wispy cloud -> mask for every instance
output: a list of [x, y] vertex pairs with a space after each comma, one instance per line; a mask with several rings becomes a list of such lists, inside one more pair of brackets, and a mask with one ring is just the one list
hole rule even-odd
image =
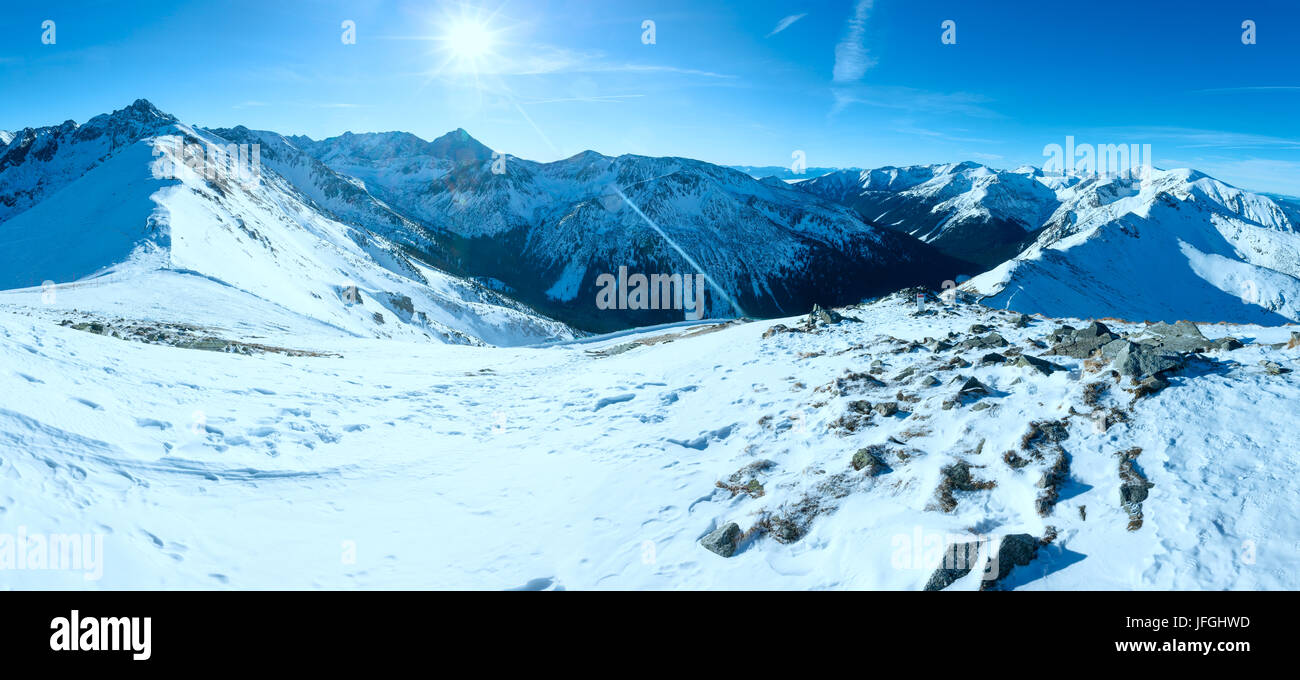
[[[602, 51], [581, 51], [543, 44], [535, 44], [515, 55], [496, 55], [476, 67], [477, 76], [526, 76], [583, 73], [661, 73], [715, 79], [733, 79], [737, 76], [708, 70], [659, 64], [629, 63], [609, 60]], [[442, 73], [429, 73], [425, 76], [438, 76]]]
[[843, 83], [860, 80], [874, 63], [865, 44], [868, 20], [873, 4], [873, 0], [857, 0], [853, 13], [848, 22], [843, 39], [836, 45], [833, 75], [834, 81]]
[[1235, 150], [1268, 149], [1294, 151], [1300, 149], [1300, 139], [1288, 138], [1257, 134], [1203, 129], [1160, 126], [1153, 127], [1133, 127], [1105, 128], [1095, 131], [1098, 135], [1121, 136], [1132, 139], [1147, 139], [1174, 148]]
[[853, 87], [839, 87], [832, 90], [835, 101], [831, 114], [835, 114], [852, 105], [863, 105], [916, 112], [952, 115], [963, 115], [978, 118], [1002, 118], [1003, 116], [985, 105], [992, 101], [983, 95], [962, 92], [943, 93], [898, 86], [857, 86]]
[[771, 37], [782, 32], [801, 19], [807, 16], [807, 13], [801, 13], [799, 14], [787, 16], [780, 20], [775, 27], [766, 37], [770, 38]]
[[1000, 140], [965, 136], [960, 135], [967, 130], [954, 128], [950, 131], [941, 131], [923, 128], [906, 123], [900, 123], [893, 130], [899, 133], [920, 136], [945, 141], [976, 144], [999, 144]]

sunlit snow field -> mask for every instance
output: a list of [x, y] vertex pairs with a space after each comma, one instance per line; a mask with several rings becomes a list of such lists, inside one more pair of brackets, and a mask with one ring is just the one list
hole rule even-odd
[[[88, 581], [80, 570], [17, 569], [0, 572], [0, 586], [18, 588], [321, 588], [921, 588], [935, 568], [932, 546], [923, 550], [917, 537], [1057, 531], [1060, 537], [1009, 579], [1014, 588], [1300, 588], [1300, 486], [1296, 457], [1300, 372], [1269, 376], [1256, 364], [1264, 356], [1297, 369], [1297, 352], [1254, 346], [1209, 354], [1213, 364], [1175, 374], [1170, 388], [1136, 403], [1131, 421], [1101, 432], [1081, 417], [1070, 421], [1071, 477], [1050, 517], [1034, 512], [1035, 476], [1003, 465], [1000, 452], [1015, 448], [1031, 420], [1066, 417], [1088, 375], [1076, 359], [1052, 358], [1075, 370], [1043, 376], [1010, 365], [961, 369], [993, 389], [994, 409], [939, 408], [948, 388], [889, 384], [921, 398], [902, 412], [847, 435], [829, 428], [853, 397], [815, 389], [880, 358], [888, 375], [928, 358], [926, 349], [895, 353], [887, 335], [907, 341], [965, 331], [974, 323], [1005, 323], [1005, 315], [975, 305], [920, 318], [896, 299], [841, 311], [858, 319], [810, 333], [761, 337], [777, 321], [676, 327], [548, 346], [497, 348], [351, 338], [273, 318], [247, 318], [232, 336], [342, 357], [247, 356], [143, 344], [58, 326], [74, 310], [122, 314], [118, 297], [91, 286], [61, 291], [56, 305], [42, 303], [39, 290], [0, 293], [0, 532], [103, 534], [102, 578]], [[728, 559], [703, 549], [698, 539], [728, 521], [749, 529], [762, 515], [847, 472], [854, 451], [899, 436], [924, 454], [878, 478], [848, 475], [848, 492], [791, 544], [757, 534]], [[1142, 529], [1130, 532], [1119, 502], [1115, 452], [1135, 446], [1152, 487]], [[994, 490], [960, 495], [952, 514], [930, 508], [941, 466], [962, 456]], [[763, 458], [775, 462], [758, 499], [715, 486], [740, 468]], [[1291, 329], [1206, 325], [1205, 334], [1268, 343], [1285, 341]], [[1027, 328], [997, 327], [1013, 344], [1046, 334], [1057, 322], [1037, 319]], [[975, 576], [951, 589], [978, 588]]]

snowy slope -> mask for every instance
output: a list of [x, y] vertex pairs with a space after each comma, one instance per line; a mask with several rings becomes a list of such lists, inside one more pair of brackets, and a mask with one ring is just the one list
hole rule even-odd
[[[1047, 356], [1067, 369], [1046, 375], [1011, 365], [953, 366], [950, 356], [974, 362], [991, 350], [919, 346], [926, 336], [973, 339], [972, 323], [987, 324], [1028, 355], [1056, 324], [1042, 319], [1019, 328], [1012, 316], [972, 306], [917, 317], [897, 298], [839, 312], [862, 320], [801, 332], [766, 335], [775, 322], [677, 328], [542, 348], [486, 348], [320, 335], [340, 357], [245, 356], [152, 346], [60, 327], [32, 292], [30, 300], [0, 296], [0, 509], [5, 533], [102, 535], [102, 572], [92, 581], [79, 570], [6, 570], [4, 587], [477, 588], [855, 588], [920, 590], [937, 570], [945, 543], [1022, 534], [1054, 538], [998, 584], [1010, 589], [1296, 589], [1293, 546], [1300, 537], [1300, 490], [1293, 448], [1300, 370], [1273, 376], [1257, 365], [1262, 358], [1299, 370], [1296, 351], [1255, 344], [1231, 351], [1213, 351], [1173, 375], [1164, 391], [1140, 399], [1075, 358]], [[1036, 510], [1051, 459], [1032, 460], [1036, 450], [1056, 455], [1047, 440], [1026, 440], [1031, 421], [1059, 421], [1055, 436], [1068, 467], [1046, 516]], [[796, 536], [754, 530], [730, 559], [707, 551], [699, 539], [731, 521], [747, 531], [785, 517], [800, 520]], [[1137, 529], [1121, 500], [1121, 454], [1136, 448], [1136, 470], [1150, 485]], [[954, 491], [951, 510], [936, 508], [946, 471], [962, 460], [982, 489]], [[1251, 344], [1286, 341], [1285, 329], [1203, 327], [1210, 335], [1230, 333]], [[879, 444], [889, 469], [875, 476], [852, 468], [854, 452]], [[990, 394], [943, 407], [956, 394], [959, 375], [987, 384]], [[893, 415], [862, 414], [860, 400], [899, 408]], [[979, 571], [953, 581], [949, 590], [978, 589]], [[1105, 430], [1091, 414], [1107, 413]]]
[[[400, 247], [365, 226], [406, 222], [374, 201], [333, 202], [340, 215], [318, 204], [273, 170], [285, 156], [270, 148], [274, 165], [264, 164], [256, 181], [246, 182], [225, 175], [207, 176], [186, 165], [169, 139], [184, 138], [190, 145], [225, 146], [232, 141], [182, 124], [140, 100], [128, 108], [86, 123], [23, 131], [23, 145], [11, 144], [0, 159], [0, 193], [9, 209], [0, 225], [0, 239], [8, 255], [0, 272], [0, 288], [21, 288], [101, 277], [96, 285], [120, 284], [97, 298], [116, 307], [116, 295], [134, 295], [130, 281], [161, 269], [196, 278], [207, 291], [195, 294], [222, 296], [231, 287], [269, 318], [291, 310], [307, 328], [326, 326], [346, 335], [417, 338], [459, 343], [519, 344], [573, 336], [570, 330], [478, 285], [451, 276], [407, 257]], [[171, 321], [191, 315], [192, 300], [177, 295], [167, 309], [154, 308], [154, 320]], [[206, 322], [220, 325], [226, 315], [218, 314]], [[328, 206], [331, 195], [318, 196]]]
[[1060, 191], [1062, 202], [1034, 244], [1017, 257], [967, 283], [965, 288], [989, 297], [987, 304], [1029, 312], [1085, 317], [1278, 323], [1300, 319], [1300, 238], [1290, 213], [1271, 198], [1246, 192], [1192, 170], [1153, 171], [1148, 179], [1087, 179]]

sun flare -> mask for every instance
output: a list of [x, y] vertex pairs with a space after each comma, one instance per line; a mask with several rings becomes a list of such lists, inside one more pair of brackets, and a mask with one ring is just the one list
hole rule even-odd
[[441, 39], [449, 58], [462, 67], [475, 68], [493, 54], [497, 44], [496, 34], [483, 21], [471, 18], [465, 18], [451, 21]]

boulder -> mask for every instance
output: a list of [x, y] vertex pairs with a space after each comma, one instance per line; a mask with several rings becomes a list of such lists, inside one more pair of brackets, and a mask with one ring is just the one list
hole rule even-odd
[[984, 578], [981, 584], [981, 590], [993, 590], [1008, 576], [1014, 567], [1027, 565], [1035, 559], [1042, 541], [1029, 534], [1008, 534], [1002, 537], [997, 552], [986, 567]]
[[965, 381], [959, 391], [960, 395], [976, 395], [983, 396], [991, 393], [988, 387], [973, 377]]
[[1052, 338], [1056, 343], [1051, 350], [1052, 354], [1068, 356], [1075, 358], [1086, 358], [1104, 346], [1121, 338], [1107, 327], [1099, 322], [1093, 322], [1081, 329], [1067, 330], [1071, 327], [1064, 326], [1053, 334]]
[[1011, 365], [1017, 367], [1028, 368], [1043, 375], [1049, 375], [1056, 371], [1065, 370], [1062, 366], [1040, 358], [1022, 354]]
[[809, 325], [826, 325], [838, 323], [844, 318], [835, 311], [822, 308], [819, 304], [815, 304], [807, 320]]
[[854, 470], [862, 471], [868, 476], [876, 476], [886, 472], [890, 469], [881, 456], [882, 446], [874, 446], [861, 449], [854, 454], [851, 463]]
[[968, 574], [977, 563], [980, 550], [983, 542], [974, 541], [963, 543], [953, 543], [948, 545], [945, 550], [943, 559], [924, 587], [924, 591], [937, 591], [945, 589], [957, 580]]
[[707, 549], [725, 558], [733, 556], [737, 549], [742, 532], [738, 524], [731, 522], [719, 528], [700, 539], [700, 543]]
[[1180, 321], [1172, 325], [1162, 322], [1151, 325], [1145, 329], [1143, 342], [1170, 353], [1186, 353], [1207, 351], [1213, 347], [1213, 343], [1203, 335], [1196, 325], [1188, 321]]
[[979, 366], [987, 366], [997, 364], [1002, 364], [1006, 362], [1006, 357], [999, 353], [993, 352], [994, 353], [985, 354], [979, 361]]
[[1130, 342], [1116, 353], [1113, 363], [1114, 368], [1122, 375], [1138, 380], [1161, 373], [1178, 369], [1185, 365], [1185, 360], [1181, 356], [1164, 352], [1150, 346]]
[[1243, 347], [1243, 344], [1237, 339], [1230, 337], [1225, 337], [1213, 342], [1213, 348], [1220, 351], [1230, 351], [1239, 349]]

